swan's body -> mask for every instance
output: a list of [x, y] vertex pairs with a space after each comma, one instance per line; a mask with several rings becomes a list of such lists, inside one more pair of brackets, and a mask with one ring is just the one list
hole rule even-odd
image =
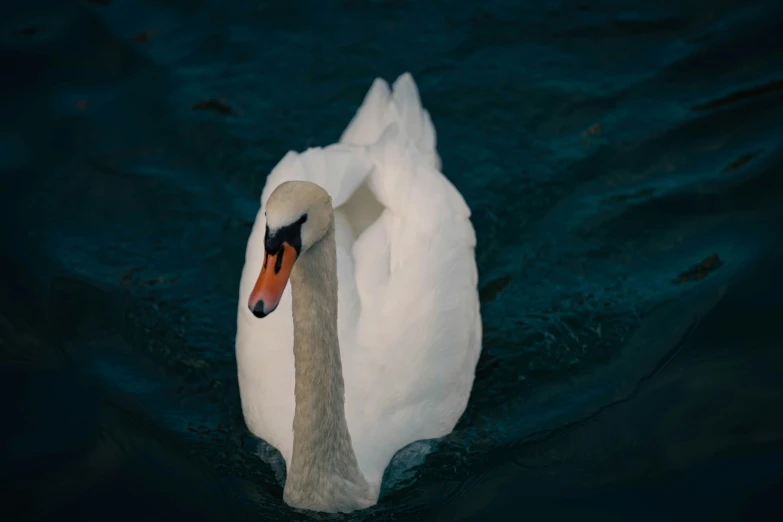
[[[338, 145], [287, 154], [269, 176], [261, 198], [261, 207], [249, 239], [240, 286], [236, 347], [242, 410], [249, 429], [281, 452], [287, 466], [285, 501], [294, 506], [321, 511], [350, 511], [376, 504], [384, 471], [396, 451], [414, 441], [441, 437], [452, 431], [468, 402], [482, 340], [474, 253], [475, 235], [464, 199], [439, 171], [440, 160], [435, 149], [435, 131], [409, 74], [397, 79], [393, 90], [377, 79]], [[290, 284], [281, 283], [279, 302], [264, 308], [261, 272], [269, 253], [264, 250], [267, 226], [274, 238], [300, 234], [301, 255], [287, 255], [282, 272], [290, 271]], [[251, 310], [254, 300], [261, 304], [260, 320]]]

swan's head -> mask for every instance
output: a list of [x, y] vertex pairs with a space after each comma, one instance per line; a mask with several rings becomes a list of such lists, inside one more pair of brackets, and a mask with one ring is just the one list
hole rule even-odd
[[324, 189], [314, 183], [302, 181], [288, 181], [279, 185], [270, 195], [266, 205], [266, 228], [264, 242], [265, 253], [262, 269], [248, 300], [248, 307], [255, 316], [261, 318], [271, 313], [278, 305], [296, 260], [312, 246], [325, 236], [333, 219], [333, 213], [331, 197]]

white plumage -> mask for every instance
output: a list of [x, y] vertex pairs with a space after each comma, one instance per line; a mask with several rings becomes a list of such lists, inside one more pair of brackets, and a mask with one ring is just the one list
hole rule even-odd
[[250, 431], [278, 449], [289, 467], [293, 447], [294, 387], [293, 329], [290, 282], [275, 313], [259, 321], [247, 308], [248, 298], [264, 259], [265, 206], [271, 192], [283, 181], [298, 180], [316, 182], [331, 195], [335, 209], [338, 276], [338, 330], [345, 385], [346, 418], [359, 466], [377, 498], [384, 470], [397, 450], [417, 440], [441, 437], [451, 432], [466, 406], [470, 394], [482, 340], [474, 249], [476, 240], [468, 206], [453, 185], [441, 174], [435, 131], [427, 111], [423, 109], [414, 80], [407, 72], [397, 79], [391, 91], [385, 81], [377, 79], [337, 145], [288, 153], [271, 172], [262, 193], [261, 206], [249, 239], [240, 286], [236, 348], [242, 409]]

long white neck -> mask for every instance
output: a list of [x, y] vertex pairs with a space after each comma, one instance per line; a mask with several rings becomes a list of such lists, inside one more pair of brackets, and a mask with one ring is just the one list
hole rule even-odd
[[332, 218], [327, 234], [298, 258], [291, 275], [292, 300], [294, 331], [295, 387], [295, 411], [293, 425], [293, 450], [284, 491], [284, 502], [294, 507], [326, 512], [348, 512], [367, 507], [376, 502], [358, 465], [345, 417], [344, 385], [337, 326], [338, 287], [334, 222]]

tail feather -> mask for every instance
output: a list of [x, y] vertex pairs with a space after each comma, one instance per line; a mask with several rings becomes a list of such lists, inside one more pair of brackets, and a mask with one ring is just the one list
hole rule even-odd
[[364, 146], [375, 142], [380, 136], [387, 124], [386, 117], [391, 94], [388, 82], [378, 77], [373, 83], [353, 118], [344, 131], [339, 141], [340, 144], [358, 146]]
[[340, 139], [340, 144], [364, 146], [371, 145], [380, 139], [384, 131], [393, 124], [398, 126], [399, 139], [415, 145], [427, 163], [436, 169], [440, 169], [441, 161], [436, 149], [437, 142], [435, 129], [428, 112], [422, 105], [417, 87], [411, 74], [406, 72], [397, 78], [390, 91], [389, 85], [382, 79], [376, 79], [356, 114], [343, 133]]
[[406, 72], [399, 77], [393, 84], [390, 111], [395, 117], [394, 121], [398, 122], [400, 130], [406, 138], [413, 142], [421, 153], [427, 157], [431, 166], [440, 170], [441, 162], [436, 149], [437, 141], [436, 132], [428, 111], [422, 106], [418, 89], [411, 74]]

